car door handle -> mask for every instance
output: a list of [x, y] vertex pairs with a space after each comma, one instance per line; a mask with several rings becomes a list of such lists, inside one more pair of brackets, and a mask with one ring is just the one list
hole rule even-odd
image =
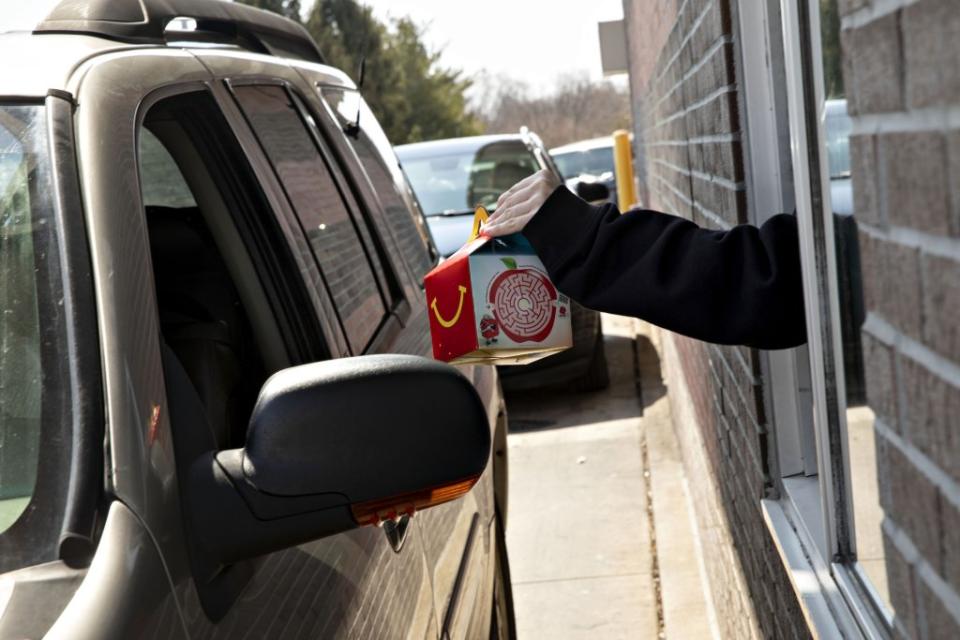
[[388, 540], [391, 546], [395, 552], [399, 553], [401, 550], [405, 541], [411, 518], [410, 515], [405, 514], [396, 519], [384, 521], [381, 525]]

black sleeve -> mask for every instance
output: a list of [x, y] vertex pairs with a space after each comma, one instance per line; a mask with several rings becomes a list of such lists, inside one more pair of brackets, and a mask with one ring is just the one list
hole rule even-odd
[[705, 341], [723, 344], [740, 344], [765, 349], [781, 349], [806, 343], [806, 333], [797, 226], [794, 216], [785, 213], [773, 217], [759, 228], [743, 224], [726, 231], [704, 230], [686, 219], [649, 210], [633, 210], [621, 215], [614, 205], [592, 206], [561, 186], [555, 190], [524, 230], [558, 289], [583, 305], [601, 311], [641, 318], [664, 328]]

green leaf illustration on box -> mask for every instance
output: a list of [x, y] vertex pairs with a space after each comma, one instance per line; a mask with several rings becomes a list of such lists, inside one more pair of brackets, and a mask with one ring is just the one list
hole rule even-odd
[[505, 266], [509, 269], [514, 270], [512, 269], [517, 269], [517, 264], [516, 259], [507, 257], [509, 258], [501, 258], [501, 260]]

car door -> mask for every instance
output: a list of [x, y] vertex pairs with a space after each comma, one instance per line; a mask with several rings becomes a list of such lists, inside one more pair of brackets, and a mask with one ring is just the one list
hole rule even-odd
[[[432, 637], [436, 636], [431, 587], [418, 534], [413, 530], [369, 527], [315, 542], [263, 558], [244, 593], [217, 626], [215, 631], [234, 638], [241, 630], [253, 637]], [[247, 134], [253, 160], [264, 183], [269, 183], [279, 202], [274, 214], [286, 222], [288, 246], [302, 259], [296, 277], [303, 273], [323, 309], [333, 309], [334, 324], [328, 312], [325, 333], [342, 335], [348, 354], [359, 354], [386, 332], [393, 321], [387, 312], [389, 291], [376, 257], [344, 206], [330, 172], [283, 86], [273, 83], [255, 83], [233, 78], [230, 85], [231, 103], [224, 94], [220, 104], [239, 107], [245, 122], [233, 116], [234, 131]], [[310, 313], [301, 306], [298, 313]]]
[[[88, 105], [101, 108], [97, 117], [87, 110], [82, 145], [89, 210], [93, 210], [97, 280], [113, 325], [105, 349], [111, 402], [116, 491], [156, 542], [177, 597], [176, 607], [191, 637], [383, 637], [387, 635], [432, 638], [437, 636], [430, 581], [416, 530], [397, 552], [383, 529], [369, 527], [210, 571], [191, 543], [194, 535], [179, 506], [189, 483], [181, 452], [199, 439], [221, 450], [242, 441], [254, 382], [285, 366], [349, 352], [333, 306], [301, 230], [294, 226], [286, 194], [229, 94], [192, 55], [171, 50], [105, 56], [86, 71], [81, 92]], [[203, 415], [184, 416], [183, 389], [203, 399]], [[146, 573], [126, 576], [135, 584], [150, 578]], [[216, 411], [209, 410], [216, 398], [226, 398]], [[143, 144], [154, 146], [147, 163]], [[143, 627], [125, 637], [144, 636]], [[227, 380], [231, 393], [219, 393]]]
[[[495, 512], [493, 482], [494, 467], [492, 463], [478, 485], [465, 498], [427, 510], [417, 516], [431, 570], [442, 634], [450, 638], [471, 638], [483, 635], [489, 620], [492, 584], [491, 527]], [[385, 225], [395, 228], [395, 249], [406, 264], [415, 284], [412, 288], [416, 297], [407, 325], [407, 332], [419, 331], [420, 337], [428, 334], [426, 309], [420, 283], [436, 258], [422, 238], [427, 235], [426, 224], [386, 137], [369, 108], [357, 93], [342, 86], [334, 86], [315, 81], [320, 95], [342, 128], [352, 132], [340, 137], [353, 153], [370, 183], [374, 186], [375, 200], [369, 206], [380, 211]], [[495, 373], [492, 367], [461, 367], [471, 379], [488, 406], [488, 415], [495, 419], [500, 411]], [[423, 344], [421, 355], [429, 355], [428, 344]], [[359, 130], [350, 129], [359, 116]]]

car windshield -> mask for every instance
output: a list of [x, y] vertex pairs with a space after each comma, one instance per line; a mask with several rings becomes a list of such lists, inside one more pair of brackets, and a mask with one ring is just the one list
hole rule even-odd
[[51, 169], [45, 108], [38, 105], [0, 106], [0, 496], [0, 571], [55, 557], [59, 526], [56, 514], [62, 514], [66, 490], [56, 485], [66, 477], [70, 462], [62, 457], [69, 449], [70, 422], [69, 417], [70, 395], [68, 382], [64, 308], [59, 260], [57, 224], [53, 204], [54, 181]]
[[499, 196], [517, 182], [539, 170], [536, 158], [521, 141], [504, 141], [491, 143], [472, 151], [431, 155], [419, 155], [413, 158], [405, 158], [401, 155], [404, 169], [426, 215], [431, 216], [472, 211], [478, 203], [492, 211]]
[[558, 166], [564, 178], [569, 179], [585, 174], [596, 176], [600, 176], [606, 173], [614, 173], [614, 164], [613, 147], [605, 146], [591, 149], [560, 152], [551, 154]]

